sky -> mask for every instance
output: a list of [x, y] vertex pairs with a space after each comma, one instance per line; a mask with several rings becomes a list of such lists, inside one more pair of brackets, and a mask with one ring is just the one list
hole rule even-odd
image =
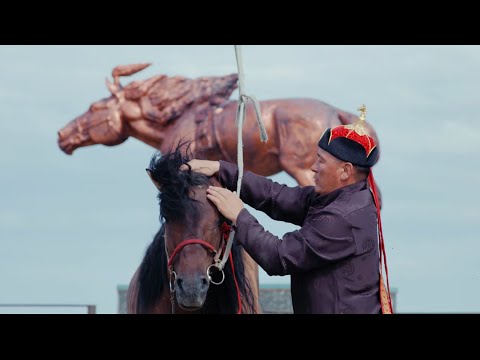
[[[204, 76], [220, 76], [238, 72], [233, 45], [203, 46], [5, 46], [0, 47], [0, 304], [95, 304], [98, 313], [116, 313], [118, 304], [117, 285], [127, 285], [159, 227], [157, 193], [144, 171], [155, 149], [133, 138], [113, 148], [99, 145], [78, 149], [72, 156], [65, 155], [57, 146], [57, 131], [88, 108], [90, 104], [109, 95], [105, 83], [115, 65], [150, 62], [153, 66], [122, 80], [122, 84], [160, 74], [193, 78]], [[375, 128], [381, 143], [382, 157], [373, 170], [383, 196], [382, 218], [391, 286], [397, 290], [397, 311], [404, 313], [480, 313], [480, 246], [477, 228], [480, 218], [479, 196], [476, 187], [480, 182], [480, 172], [477, 157], [480, 153], [480, 123], [477, 118], [480, 101], [480, 46], [256, 46], [244, 45], [243, 52], [246, 91], [261, 100], [302, 97], [315, 98], [352, 113], [364, 102], [368, 107], [367, 119]], [[277, 236], [298, 229], [293, 225], [273, 221], [263, 214], [252, 210], [264, 227]], [[80, 308], [0, 308], [0, 312], [86, 312]], [[261, 270], [260, 284], [289, 284], [289, 277], [270, 277]], [[275, 181], [293, 186], [296, 182], [284, 172], [270, 177]], [[236, 90], [231, 98], [236, 101], [238, 94]]]

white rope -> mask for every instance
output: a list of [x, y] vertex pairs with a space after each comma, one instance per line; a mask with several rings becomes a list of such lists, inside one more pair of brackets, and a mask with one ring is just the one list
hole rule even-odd
[[240, 197], [241, 185], [244, 170], [243, 155], [243, 143], [242, 132], [244, 123], [246, 116], [246, 107], [248, 100], [251, 100], [254, 106], [257, 120], [260, 130], [260, 138], [262, 142], [268, 142], [268, 137], [261, 115], [260, 105], [256, 98], [252, 95], [248, 95], [245, 93], [243, 65], [242, 59], [241, 46], [239, 45], [235, 45], [235, 50], [237, 63], [239, 83], [239, 97], [236, 118], [236, 125], [238, 129], [237, 144], [237, 160], [239, 172], [237, 187], [237, 196]]
[[[246, 117], [246, 105], [249, 99], [251, 100], [255, 108], [256, 116], [260, 131], [260, 138], [262, 142], [268, 142], [268, 137], [261, 115], [260, 105], [256, 98], [252, 95], [247, 95], [245, 92], [243, 66], [241, 50], [241, 45], [234, 45], [235, 49], [238, 72], [239, 86], [239, 97], [236, 116], [236, 121], [235, 123], [238, 129], [237, 141], [237, 161], [239, 172], [236, 195], [240, 198], [241, 185], [243, 177], [244, 168], [243, 155], [243, 139], [242, 135], [244, 122]], [[223, 269], [230, 253], [233, 242], [234, 232], [233, 228], [230, 233], [224, 253], [221, 262], [218, 262], [220, 253], [215, 257], [215, 261], [218, 265], [217, 266], [220, 270]]]

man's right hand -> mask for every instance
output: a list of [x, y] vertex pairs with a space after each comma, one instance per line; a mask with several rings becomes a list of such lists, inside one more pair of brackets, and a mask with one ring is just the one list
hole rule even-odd
[[183, 164], [180, 168], [180, 170], [184, 171], [189, 169], [189, 166], [193, 172], [197, 172], [203, 174], [207, 176], [212, 176], [219, 171], [220, 165], [219, 161], [201, 160], [195, 159], [190, 160], [187, 164]]

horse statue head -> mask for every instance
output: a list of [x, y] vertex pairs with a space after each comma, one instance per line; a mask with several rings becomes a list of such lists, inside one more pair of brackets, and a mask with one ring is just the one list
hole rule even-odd
[[221, 186], [216, 177], [210, 177], [190, 171], [180, 171], [180, 166], [188, 162], [190, 157], [187, 144], [179, 144], [176, 149], [161, 156], [157, 154], [153, 156], [147, 171], [151, 179], [159, 191], [160, 216], [163, 226], [148, 249], [140, 267], [130, 286], [129, 292], [136, 287], [136, 306], [133, 311], [139, 313], [173, 312], [228, 313], [253, 312], [253, 296], [248, 279], [241, 248], [234, 243], [229, 260], [221, 272], [215, 265], [215, 255], [224, 252], [229, 229], [224, 219], [213, 204], [206, 198], [206, 191], [209, 185]]
[[[189, 79], [181, 76], [169, 77], [165, 75], [158, 75], [142, 81], [134, 81], [123, 87], [120, 83], [120, 77], [134, 74], [148, 67], [150, 64], [117, 65], [112, 71], [113, 83], [106, 79], [106, 84], [111, 96], [100, 100], [90, 105], [89, 109], [58, 131], [58, 145], [65, 153], [70, 155], [78, 148], [98, 144], [110, 146], [121, 144], [131, 136], [136, 137], [150, 145], [158, 148], [177, 118], [189, 113], [188, 109], [197, 107], [202, 104], [213, 105], [218, 105], [226, 102], [237, 85], [238, 76], [234, 74], [221, 77], [202, 77], [195, 79]], [[167, 146], [171, 146], [170, 141]]]

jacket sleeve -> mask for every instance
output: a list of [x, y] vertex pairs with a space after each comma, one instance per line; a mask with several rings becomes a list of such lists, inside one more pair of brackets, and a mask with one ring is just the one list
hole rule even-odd
[[242, 209], [237, 219], [236, 226], [236, 235], [239, 242], [254, 260], [270, 275], [286, 275], [310, 270], [327, 265], [345, 258], [355, 253], [356, 249], [354, 238], [349, 224], [345, 218], [339, 214], [325, 212], [305, 224], [301, 229], [285, 234], [282, 240], [264, 229], [246, 209]]
[[[287, 222], [302, 226], [309, 207], [310, 199], [314, 194], [314, 187], [310, 186], [306, 187], [289, 187], [285, 185], [279, 184], [265, 177], [254, 174], [250, 172], [245, 172], [242, 181], [240, 197], [243, 201], [257, 210], [264, 212], [273, 219]], [[232, 191], [236, 190], [238, 178], [238, 169], [236, 165], [225, 161], [220, 160], [219, 180], [222, 185]]]

